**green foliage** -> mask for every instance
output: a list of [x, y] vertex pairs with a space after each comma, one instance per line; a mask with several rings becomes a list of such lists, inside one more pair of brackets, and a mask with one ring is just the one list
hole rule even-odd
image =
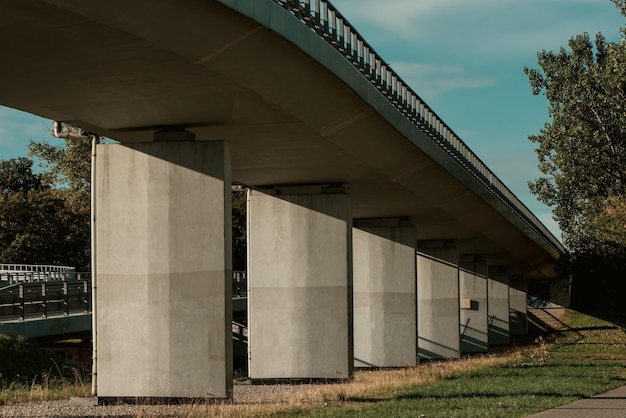
[[[626, 245], [622, 204], [626, 195], [626, 77], [626, 42], [608, 42], [601, 34], [597, 34], [593, 42], [588, 34], [584, 33], [569, 39], [569, 50], [563, 48], [558, 52], [541, 51], [538, 55], [539, 69], [524, 68], [535, 96], [544, 93], [549, 103], [549, 115], [551, 119], [537, 135], [530, 136], [530, 140], [536, 143], [540, 170], [545, 176], [529, 183], [531, 191], [538, 196], [539, 200], [554, 208], [554, 216], [564, 234], [566, 244], [573, 250], [586, 249], [609, 242]], [[624, 11], [622, 1], [614, 0]]]
[[245, 271], [247, 268], [247, 256], [246, 233], [247, 196], [247, 192], [245, 190], [241, 191], [232, 191], [232, 259], [233, 271]]
[[66, 399], [72, 396], [88, 396], [91, 392], [90, 378], [85, 370], [73, 366], [65, 365], [57, 355], [21, 337], [13, 337], [0, 334], [0, 405], [11, 403], [50, 399]]
[[37, 159], [42, 169], [42, 178], [45, 184], [62, 192], [64, 199], [73, 206], [77, 206], [79, 210], [90, 210], [90, 201], [91, 141], [87, 139], [76, 128], [66, 127], [71, 134], [62, 139], [55, 139], [59, 143], [39, 142], [29, 141], [29, 156]]
[[89, 270], [90, 253], [90, 169], [91, 143], [87, 140], [70, 136], [58, 144], [29, 142], [30, 156], [36, 158], [40, 163], [42, 170], [36, 174], [33, 170], [33, 159], [22, 157], [0, 162], [0, 248], [0, 262], [11, 263], [52, 264], [75, 266], [80, 272]]
[[44, 176], [33, 172], [32, 161], [26, 158], [17, 158], [0, 162], [0, 234], [0, 261], [7, 263], [18, 263], [80, 265], [83, 259], [84, 249], [77, 245], [76, 236], [79, 231], [75, 223], [75, 218], [62, 195], [45, 183]]
[[33, 173], [32, 168], [32, 161], [23, 157], [13, 159], [4, 161], [0, 161], [0, 190], [3, 194], [20, 193], [27, 193], [33, 190], [42, 190], [45, 188], [41, 176]]
[[30, 380], [44, 372], [57, 367], [58, 363], [58, 359], [51, 355], [51, 353], [44, 350], [35, 344], [20, 337], [13, 337], [0, 334], [0, 365], [1, 381], [8, 382], [12, 381], [21, 377]]

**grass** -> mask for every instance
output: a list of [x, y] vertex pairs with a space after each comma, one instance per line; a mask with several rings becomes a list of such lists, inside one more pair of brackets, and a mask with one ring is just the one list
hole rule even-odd
[[27, 401], [70, 398], [70, 396], [85, 396], [89, 394], [91, 389], [87, 374], [79, 368], [64, 364], [53, 354], [22, 338], [11, 337], [0, 334], [0, 405]]
[[[293, 409], [278, 415], [285, 416], [335, 417], [397, 417], [410, 416], [421, 417], [521, 417], [606, 391], [626, 383], [626, 336], [624, 328], [607, 321], [567, 309], [562, 321], [564, 329], [536, 339], [532, 347], [512, 352], [492, 364], [485, 360], [493, 357], [487, 356], [462, 360], [467, 366], [452, 370], [445, 366], [446, 373], [422, 383], [406, 381], [402, 389], [373, 390], [369, 395], [343, 396], [340, 401], [329, 402], [321, 407], [304, 410]], [[431, 368], [441, 363], [428, 363], [416, 369]]]
[[[239, 404], [227, 403], [196, 404], [181, 406], [176, 414], [180, 416], [264, 417], [278, 416], [283, 417], [307, 416], [314, 417], [462, 417], [520, 417], [609, 390], [626, 383], [626, 335], [622, 326], [587, 315], [568, 310], [561, 319], [563, 329], [542, 335], [528, 346], [519, 346], [491, 354], [467, 357], [457, 360], [424, 362], [418, 366], [400, 369], [368, 371], [357, 371], [351, 381], [343, 383], [303, 385], [289, 391], [278, 391], [262, 403]], [[40, 399], [64, 398], [89, 395], [89, 385], [83, 377], [56, 372], [56, 376], [34, 380], [15, 381], [1, 391], [0, 403]], [[166, 412], [155, 408], [154, 417]]]

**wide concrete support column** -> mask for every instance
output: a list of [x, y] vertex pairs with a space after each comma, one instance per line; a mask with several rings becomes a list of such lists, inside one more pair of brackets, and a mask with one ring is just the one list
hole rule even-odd
[[497, 345], [506, 345], [510, 343], [509, 314], [509, 282], [506, 270], [495, 268], [490, 270], [488, 282], [488, 309], [489, 325], [488, 338], [490, 346]]
[[479, 353], [488, 351], [488, 312], [487, 279], [488, 267], [487, 263], [481, 256], [473, 255], [462, 255], [460, 258], [460, 265], [462, 269], [459, 274], [460, 302], [460, 319], [461, 351], [464, 353]]
[[343, 379], [351, 377], [354, 363], [352, 317], [352, 222], [349, 196], [344, 194], [292, 195], [273, 196], [253, 190], [249, 195], [248, 219], [249, 353], [249, 374], [252, 379], [312, 378]]
[[515, 278], [510, 280], [509, 289], [510, 313], [510, 336], [521, 335], [528, 335], [527, 302], [527, 283], [526, 279]]
[[488, 351], [488, 314], [487, 291], [487, 278], [464, 269], [459, 270], [460, 306], [460, 319], [461, 351], [464, 353], [479, 353]]
[[410, 225], [390, 226], [372, 226], [373, 221], [359, 220], [353, 230], [354, 300], [354, 349], [355, 367], [399, 367], [417, 364], [416, 264], [415, 254], [416, 236], [415, 227]]
[[[420, 358], [427, 359], [460, 358], [459, 309], [459, 271], [458, 266], [422, 253], [417, 253], [418, 340], [418, 354]], [[458, 252], [454, 249], [448, 249], [446, 256], [448, 260], [455, 258], [458, 260]], [[437, 250], [440, 254], [442, 250]]]
[[129, 145], [101, 145], [97, 147], [96, 192], [96, 278], [96, 392], [99, 397], [176, 398], [232, 397], [231, 262], [230, 160], [228, 145], [222, 142], [190, 142], [144, 143]]

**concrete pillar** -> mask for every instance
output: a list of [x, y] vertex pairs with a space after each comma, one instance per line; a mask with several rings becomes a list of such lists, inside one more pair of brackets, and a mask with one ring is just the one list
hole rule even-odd
[[509, 290], [510, 310], [510, 336], [521, 335], [528, 335], [527, 303], [527, 283], [526, 279], [517, 278], [510, 280]]
[[95, 243], [96, 261], [96, 392], [99, 397], [179, 398], [232, 397], [231, 264], [230, 158], [227, 143], [194, 141], [141, 143], [129, 145], [101, 145], [97, 146]]
[[354, 354], [356, 367], [399, 367], [417, 364], [416, 267], [415, 250], [416, 238], [415, 227], [408, 225], [403, 226], [395, 219], [395, 226], [372, 226], [372, 221], [359, 221], [353, 230], [354, 300]]
[[473, 255], [469, 256], [464, 256], [461, 256], [460, 265], [462, 269], [459, 273], [460, 305], [460, 318], [461, 352], [466, 353], [488, 352], [488, 314], [487, 291], [487, 263], [482, 257]]
[[252, 379], [310, 378], [343, 379], [351, 377], [354, 363], [352, 332], [352, 225], [349, 195], [343, 194], [294, 195], [273, 196], [252, 190], [249, 195], [248, 220], [248, 249], [249, 374]]
[[497, 345], [506, 345], [510, 343], [509, 316], [509, 282], [506, 270], [495, 268], [490, 270], [488, 282], [488, 318], [489, 325], [488, 338], [490, 346]]
[[[418, 340], [418, 354], [420, 358], [427, 359], [460, 358], [459, 309], [459, 273], [458, 266], [439, 259], [434, 258], [424, 253], [417, 253]], [[456, 258], [458, 261], [458, 252], [455, 248], [443, 249], [434, 250], [445, 255], [448, 260]]]
[[488, 348], [487, 281], [485, 277], [475, 274], [467, 270], [462, 269], [459, 273], [460, 303], [460, 318], [461, 352], [466, 353], [488, 352]]

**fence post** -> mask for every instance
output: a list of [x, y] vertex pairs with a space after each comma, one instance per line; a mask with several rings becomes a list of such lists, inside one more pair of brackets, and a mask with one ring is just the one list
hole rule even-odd
[[47, 290], [47, 286], [46, 282], [42, 282], [41, 285], [41, 297], [43, 305], [43, 318], [47, 318], [48, 314], [48, 305]]
[[22, 283], [18, 285], [18, 294], [20, 298], [20, 307], [21, 311], [20, 318], [22, 321], [25, 320], [25, 296], [24, 291], [25, 293], [24, 284]]
[[69, 304], [69, 285], [67, 281], [66, 280], [63, 284], [64, 297], [65, 301], [64, 300], [65, 308], [65, 315], [68, 316], [69, 314], [70, 309]]

